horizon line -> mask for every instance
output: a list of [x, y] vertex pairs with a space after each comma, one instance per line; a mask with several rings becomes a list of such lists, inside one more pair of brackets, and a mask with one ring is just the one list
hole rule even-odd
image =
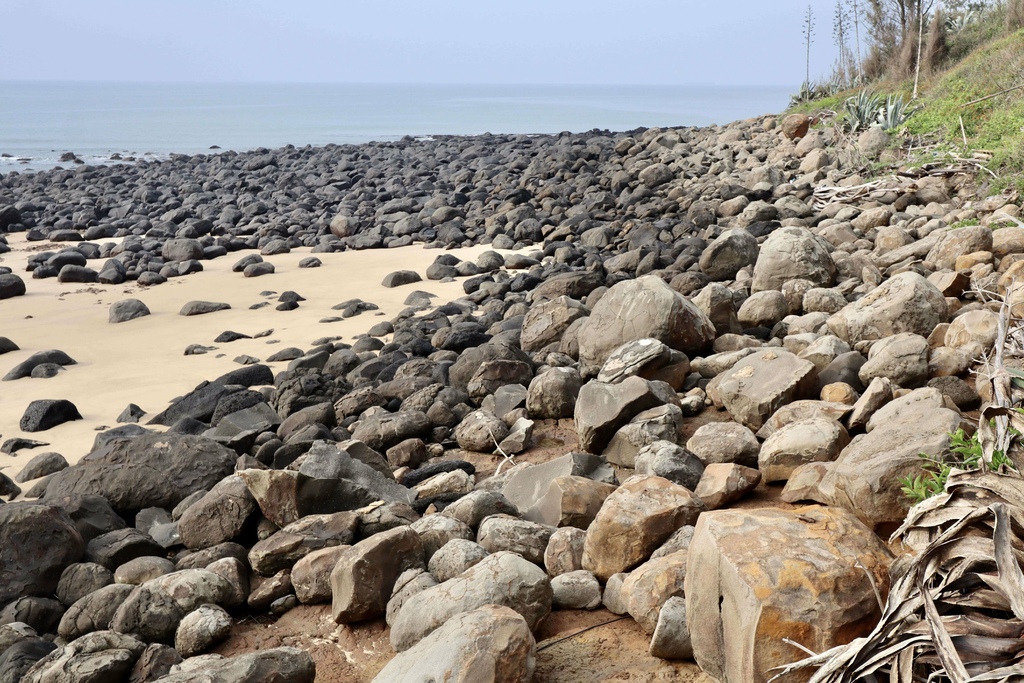
[[708, 82], [660, 83], [548, 82], [451, 82], [439, 81], [435, 82], [411, 81], [315, 81], [249, 80], [154, 80], [150, 81], [126, 79], [58, 79], [0, 78], [0, 84], [93, 84], [116, 85], [299, 85], [337, 85], [431, 87], [444, 86], [485, 87], [596, 87], [637, 88], [668, 88], [691, 87], [732, 88], [762, 88], [766, 89], [799, 87], [799, 85], [776, 83], [769, 84], [759, 83], [747, 83], [725, 84]]

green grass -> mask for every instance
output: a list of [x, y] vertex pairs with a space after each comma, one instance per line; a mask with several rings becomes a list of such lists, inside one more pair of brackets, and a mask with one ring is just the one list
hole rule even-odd
[[1020, 74], [1024, 73], [1024, 31], [1017, 32], [991, 42], [976, 50], [930, 85], [920, 101], [922, 108], [907, 122], [907, 131], [913, 134], [931, 137], [963, 150], [963, 136], [967, 138], [969, 150], [985, 150], [994, 153], [989, 167], [1002, 177], [999, 184], [1003, 188], [1022, 185], [1019, 176], [1024, 170], [1024, 88], [970, 105], [973, 101], [1020, 84]]
[[[903, 128], [904, 132], [926, 141], [939, 143], [939, 148], [919, 154], [915, 164], [947, 157], [949, 151], [967, 155], [975, 151], [988, 151], [993, 156], [986, 166], [999, 176], [997, 180], [983, 172], [978, 180], [993, 194], [1013, 189], [1024, 194], [1024, 89], [1020, 89], [974, 104], [970, 102], [1020, 84], [1024, 69], [1024, 29], [1001, 37], [1001, 19], [995, 15], [975, 24], [950, 44], [949, 69], [922, 80], [920, 98], [911, 105], [919, 108], [909, 119]], [[836, 123], [841, 124], [845, 118], [845, 101], [859, 90], [850, 90], [831, 97], [800, 104], [789, 111], [810, 114], [830, 108], [839, 114]], [[908, 101], [913, 87], [913, 81], [884, 81], [868, 87], [874, 92], [903, 94]], [[967, 139], [966, 150], [963, 141], [964, 135]]]

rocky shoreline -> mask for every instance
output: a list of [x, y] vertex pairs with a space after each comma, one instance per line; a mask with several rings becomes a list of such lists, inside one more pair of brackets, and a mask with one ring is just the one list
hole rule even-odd
[[[133, 289], [103, 312], [119, 330], [148, 315], [147, 291], [206, 274], [203, 264], [230, 259], [232, 276], [274, 285], [276, 257], [308, 249], [298, 268], [317, 269], [335, 252], [373, 249], [490, 247], [471, 260], [442, 252], [424, 271], [397, 269], [381, 284], [406, 293], [405, 309], [353, 339], [322, 337], [262, 359], [250, 357], [150, 415], [132, 405], [75, 465], [54, 452], [31, 459], [13, 478], [0, 474], [0, 681], [313, 681], [322, 666], [307, 647], [266, 647], [228, 657], [210, 652], [256, 614], [278, 618], [327, 602], [337, 629], [384, 620], [394, 658], [350, 675], [356, 680], [560, 681], [556, 666], [540, 674], [537, 637], [563, 612], [606, 610], [636, 623], [663, 669], [645, 669], [644, 680], [705, 674], [721, 681], [762, 681], [804, 654], [785, 638], [817, 653], [869, 632], [906, 548], [886, 541], [911, 508], [900, 479], [920, 472], [920, 453], [948, 454], [952, 431], [973, 428], [985, 388], [970, 375], [996, 338], [998, 306], [978, 293], [1013, 291], [1024, 253], [1019, 196], [978, 198], [971, 177], [954, 172], [907, 173], [869, 184], [859, 173], [885, 146], [874, 130], [852, 143], [799, 116], [759, 118], [716, 127], [534, 136], [485, 136], [174, 157], [164, 162], [0, 176], [0, 256], [18, 239], [41, 249], [0, 265], [0, 300], [31, 293], [35, 280]], [[25, 358], [17, 340], [0, 337], [5, 392], [76, 368], [58, 342]], [[57, 397], [30, 403], [3, 449], [14, 454], [62, 423], [78, 419], [82, 407]], [[374, 302], [353, 297], [325, 311], [308, 305], [300, 288], [263, 301], [283, 315], [348, 318], [373, 310]], [[443, 304], [419, 287], [457, 281], [465, 295]], [[184, 302], [181, 316], [220, 314], [214, 291], [209, 300]], [[620, 672], [631, 670], [630, 653], [618, 652]]]

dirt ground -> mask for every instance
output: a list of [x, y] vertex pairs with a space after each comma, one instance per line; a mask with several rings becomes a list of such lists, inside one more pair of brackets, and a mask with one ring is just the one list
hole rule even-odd
[[[630, 617], [620, 618], [604, 609], [592, 611], [557, 611], [548, 616], [537, 631], [538, 649], [534, 683], [599, 683], [608, 682], [655, 683], [663, 681], [682, 683], [714, 683], [692, 662], [669, 662], [652, 657], [647, 652], [650, 639]], [[317, 666], [317, 683], [368, 683], [394, 655], [389, 642], [389, 630], [382, 619], [351, 626], [337, 625], [332, 621], [330, 604], [299, 606], [276, 620], [262, 617], [245, 620], [234, 628], [230, 639], [218, 647], [214, 652], [228, 656], [279, 646], [295, 646], [309, 651]]]

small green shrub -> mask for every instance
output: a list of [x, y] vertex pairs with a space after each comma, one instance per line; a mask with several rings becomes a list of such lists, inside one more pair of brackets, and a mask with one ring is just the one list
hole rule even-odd
[[[916, 504], [943, 492], [952, 469], [969, 470], [979, 469], [983, 461], [983, 453], [978, 434], [968, 436], [962, 428], [950, 435], [951, 439], [950, 448], [952, 455], [946, 459], [922, 453], [922, 474], [904, 476], [899, 480], [904, 494]], [[1014, 468], [1013, 463], [1002, 451], [996, 451], [993, 455], [990, 466], [992, 471], [996, 471], [1003, 467]]]

